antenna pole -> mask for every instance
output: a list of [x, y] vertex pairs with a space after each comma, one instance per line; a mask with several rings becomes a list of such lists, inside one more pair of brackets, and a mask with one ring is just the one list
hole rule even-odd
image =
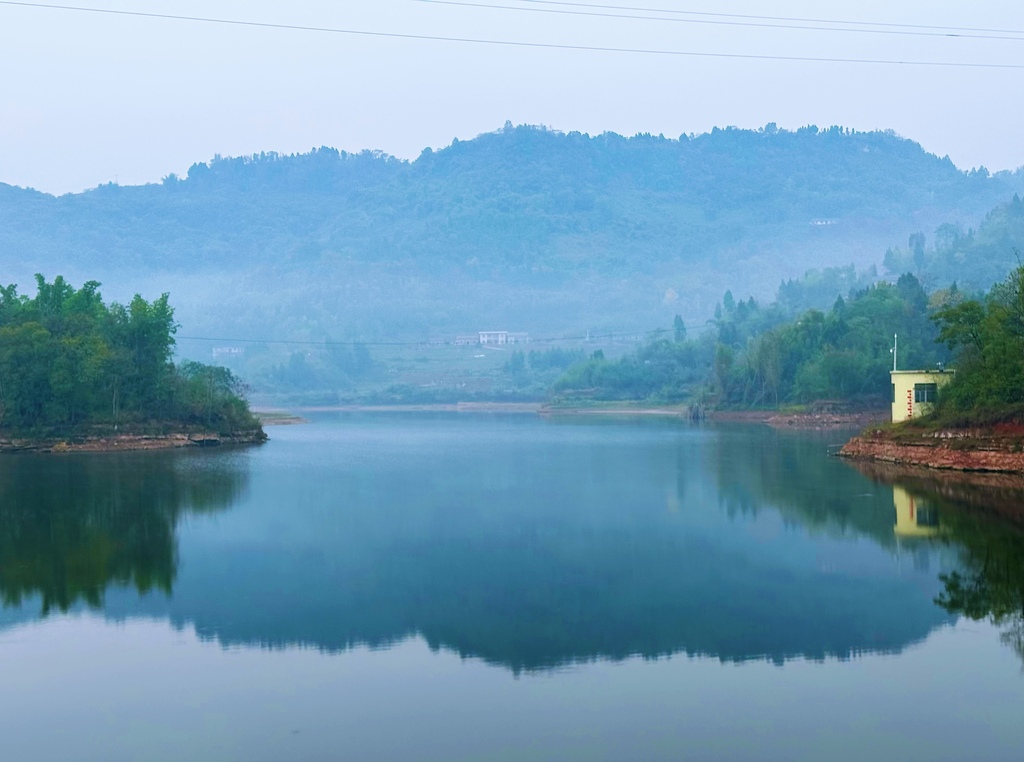
[[897, 358], [898, 338], [897, 334], [894, 334], [894, 343], [892, 351], [893, 357], [893, 371], [897, 371]]

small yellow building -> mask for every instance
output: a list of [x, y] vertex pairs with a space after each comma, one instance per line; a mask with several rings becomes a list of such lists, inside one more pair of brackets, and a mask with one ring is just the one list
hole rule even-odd
[[893, 422], [900, 422], [927, 414], [932, 408], [937, 398], [938, 389], [952, 380], [955, 372], [951, 370], [893, 370], [891, 374], [892, 389], [891, 410]]

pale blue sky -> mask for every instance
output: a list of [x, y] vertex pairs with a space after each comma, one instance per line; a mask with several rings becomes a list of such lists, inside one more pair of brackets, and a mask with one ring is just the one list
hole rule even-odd
[[[1023, 166], [1024, 70], [948, 68], [698, 58], [523, 48], [366, 37], [115, 16], [0, 5], [0, 181], [61, 193], [116, 179], [123, 184], [153, 181], [210, 157], [267, 151], [294, 152], [325, 144], [348, 150], [379, 149], [404, 157], [500, 127], [504, 122], [541, 123], [564, 130], [664, 133], [671, 136], [728, 125], [757, 127], [773, 120], [783, 127], [840, 124], [858, 129], [891, 128], [965, 168], [983, 164], [992, 170]], [[68, 4], [387, 32], [707, 52], [1024, 64], [1024, 33], [1008, 40], [865, 34], [618, 19], [447, 5], [409, 0], [271, 2], [267, 0], [68, 0]], [[967, 4], [948, 0], [844, 3], [772, 1], [577, 0], [591, 4], [1017, 30], [1024, 32], [1024, 3], [988, 0]], [[521, 0], [465, 0], [470, 3], [561, 9]]]

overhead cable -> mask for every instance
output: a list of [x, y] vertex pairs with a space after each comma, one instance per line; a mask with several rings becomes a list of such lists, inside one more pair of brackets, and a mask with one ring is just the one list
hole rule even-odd
[[809, 63], [819, 63], [983, 69], [1024, 70], [1024, 63], [866, 58], [856, 58], [692, 51], [541, 42], [375, 31], [197, 16], [89, 7], [0, 0], [0, 6], [12, 6], [99, 14], [258, 28], [327, 33], [363, 37], [458, 43], [539, 49], [713, 59], [723, 59]]
[[631, 20], [753, 28], [850, 33], [966, 39], [1002, 40], [1024, 42], [1024, 36], [1010, 36], [1011, 34], [1024, 35], [1024, 32], [999, 35], [985, 33], [848, 27], [809, 25], [831, 23], [823, 21], [796, 23], [780, 19], [772, 24], [761, 21], [743, 21], [700, 18], [686, 18], [603, 12], [599, 10], [589, 11], [576, 9], [580, 7], [602, 8], [608, 6], [589, 6], [585, 4], [574, 4], [575, 9], [525, 7], [464, 0], [412, 0], [424, 4], [498, 10]]
[[982, 32], [1002, 34], [1024, 35], [1024, 30], [1013, 30], [993, 28], [946, 26], [911, 23], [860, 21], [746, 14], [654, 8], [573, 2], [566, 0], [516, 0], [517, 2], [541, 5], [562, 6], [588, 9], [619, 10], [639, 13], [644, 12], [678, 15], [746, 19], [769, 21], [791, 22], [859, 26], [867, 26], [959, 32]]

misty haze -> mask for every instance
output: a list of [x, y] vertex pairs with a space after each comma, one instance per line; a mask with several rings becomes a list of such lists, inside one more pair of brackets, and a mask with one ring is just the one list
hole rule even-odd
[[844, 10], [790, 0], [718, 4], [393, 0], [371, 4], [106, 1], [79, 7], [0, 1], [0, 202], [0, 640], [4, 759], [162, 760], [395, 759], [1014, 760], [1024, 736], [1024, 330], [1024, 157], [1016, 100], [1024, 70], [1024, 12], [1001, 3], [868, 3]]

